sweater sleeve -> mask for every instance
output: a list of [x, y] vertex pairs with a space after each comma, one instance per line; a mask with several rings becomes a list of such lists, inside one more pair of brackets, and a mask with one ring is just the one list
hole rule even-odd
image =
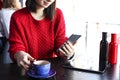
[[22, 36], [21, 38], [22, 31], [20, 26], [19, 19], [15, 17], [18, 17], [13, 15], [12, 15], [10, 23], [10, 28], [9, 41], [10, 46], [9, 50], [10, 56], [13, 61], [15, 61], [14, 56], [15, 53], [19, 51], [25, 51], [25, 47], [23, 41], [22, 40]]
[[[55, 30], [56, 34], [55, 32], [55, 50], [57, 50], [67, 39], [66, 35], [66, 31], [65, 22], [63, 14], [61, 10], [57, 8], [56, 13], [56, 17], [55, 15], [56, 19]], [[58, 53], [57, 54], [58, 56]]]

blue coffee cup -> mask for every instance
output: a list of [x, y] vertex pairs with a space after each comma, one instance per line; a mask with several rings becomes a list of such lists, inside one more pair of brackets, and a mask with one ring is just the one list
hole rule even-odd
[[49, 74], [51, 67], [51, 63], [49, 61], [45, 60], [40, 60], [33, 62], [33, 67], [34, 71], [37, 75], [44, 76], [49, 75]]

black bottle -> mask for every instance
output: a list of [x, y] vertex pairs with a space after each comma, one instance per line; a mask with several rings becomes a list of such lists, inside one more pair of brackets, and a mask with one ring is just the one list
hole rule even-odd
[[107, 32], [102, 32], [102, 40], [100, 42], [100, 47], [99, 60], [99, 70], [101, 71], [105, 70], [106, 66], [107, 68], [108, 60], [108, 47], [107, 36]]

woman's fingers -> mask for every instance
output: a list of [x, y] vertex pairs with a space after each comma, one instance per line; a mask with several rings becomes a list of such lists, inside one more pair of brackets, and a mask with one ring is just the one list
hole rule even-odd
[[59, 47], [59, 51], [65, 55], [65, 56], [69, 58], [70, 57], [73, 55], [74, 51], [74, 50], [71, 43], [68, 41], [60, 48]]
[[62, 53], [66, 56], [66, 54], [64, 50], [60, 48], [59, 47], [59, 51]]
[[29, 66], [28, 63], [27, 65], [25, 61], [20, 61], [18, 65], [19, 66], [25, 69], [26, 70], [28, 70]]
[[28, 54], [28, 60], [31, 61], [35, 61], [35, 59], [31, 56]]
[[23, 63], [24, 62], [20, 61], [16, 63], [18, 64], [17, 65], [20, 67], [22, 67]]
[[23, 60], [24, 65], [23, 66], [27, 71], [31, 65], [31, 61], [32, 62], [36, 60], [28, 54], [28, 55], [25, 56]]
[[65, 44], [65, 48], [68, 54], [69, 53], [73, 53], [74, 49], [73, 48], [70, 44], [71, 43], [67, 43]]
[[26, 70], [28, 70], [30, 65], [31, 65], [31, 61], [33, 61], [35, 59], [29, 55], [29, 54], [22, 51], [15, 54], [17, 55], [15, 56], [17, 61], [18, 66], [19, 66], [25, 69]]
[[66, 44], [68, 44], [71, 49], [74, 50], [73, 47], [72, 43], [69, 41], [67, 41]]

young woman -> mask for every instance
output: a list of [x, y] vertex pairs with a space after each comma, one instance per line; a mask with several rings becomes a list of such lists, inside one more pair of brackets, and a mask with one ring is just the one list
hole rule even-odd
[[9, 29], [11, 16], [15, 11], [21, 8], [21, 2], [20, 4], [19, 0], [2, 0], [2, 9], [0, 11], [0, 20], [3, 26], [6, 38], [8, 38], [9, 33]]
[[[56, 0], [27, 0], [26, 3], [26, 7], [22, 9], [17, 11], [12, 15], [10, 27], [10, 33], [9, 37], [10, 49], [9, 47], [10, 57], [11, 57], [13, 61], [17, 62], [18, 65], [26, 69], [26, 71], [29, 67], [31, 61], [34, 61], [34, 59], [38, 60], [39, 59], [47, 59], [52, 58], [59, 57], [63, 58], [68, 59], [72, 57], [74, 53], [74, 50], [71, 43], [69, 41], [65, 43], [64, 42], [66, 41], [66, 34], [64, 18], [61, 10], [57, 8], [56, 7]], [[60, 49], [59, 47], [62, 45], [62, 47]], [[64, 45], [61, 44], [63, 44], [64, 43]]]

